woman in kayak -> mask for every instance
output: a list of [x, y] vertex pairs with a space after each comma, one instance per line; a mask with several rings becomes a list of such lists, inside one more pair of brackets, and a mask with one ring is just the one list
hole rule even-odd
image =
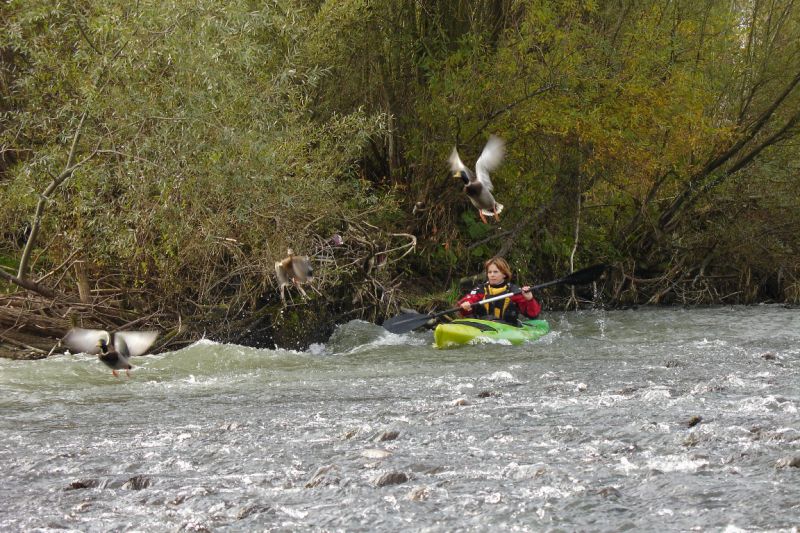
[[[465, 296], [459, 300], [460, 312], [463, 317], [472, 315], [494, 319], [499, 319], [512, 324], [516, 324], [520, 314], [531, 319], [538, 317], [542, 307], [534, 297], [529, 286], [518, 287], [510, 282], [512, 274], [508, 264], [502, 257], [496, 257], [489, 260], [484, 263], [487, 282], [478, 286]], [[473, 304], [487, 298], [500, 295], [511, 292], [511, 297], [472, 307]]]

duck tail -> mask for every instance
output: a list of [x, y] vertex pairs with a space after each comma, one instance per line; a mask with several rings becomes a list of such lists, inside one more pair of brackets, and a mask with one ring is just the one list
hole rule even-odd
[[[482, 210], [481, 210], [484, 215], [488, 216], [492, 216], [496, 213], [495, 212], [489, 209], [484, 209]], [[503, 209], [503, 205], [499, 203], [495, 204], [496, 211], [497, 214], [501, 213]]]

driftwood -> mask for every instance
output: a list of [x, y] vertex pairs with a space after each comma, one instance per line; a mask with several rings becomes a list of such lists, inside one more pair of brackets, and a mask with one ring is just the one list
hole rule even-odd
[[[0, 269], [3, 278], [26, 290], [0, 297], [0, 334], [22, 344], [48, 351], [72, 326], [113, 331], [125, 329], [158, 329], [162, 334], [153, 351], [175, 348], [202, 337], [234, 341], [257, 329], [262, 337], [251, 339], [259, 345], [274, 345], [267, 337], [283, 328], [278, 283], [265, 266], [263, 257], [250, 258], [236, 240], [220, 239], [220, 251], [206, 255], [207, 263], [196, 265], [197, 283], [189, 289], [166, 299], [156, 285], [126, 289], [123, 271], [93, 271], [89, 261], [79, 265], [78, 251], [73, 252], [52, 271], [37, 279], [22, 280]], [[360, 219], [342, 221], [342, 235], [323, 237], [308, 228], [309, 237], [300, 243], [309, 253], [308, 261], [314, 265], [314, 277], [300, 280], [317, 294], [314, 298], [289, 305], [288, 314], [306, 307], [322, 306], [327, 320], [339, 323], [355, 318], [372, 321], [397, 311], [404, 303], [399, 295], [400, 278], [391, 266], [415, 250], [417, 243], [414, 234], [388, 233]], [[317, 325], [302, 319], [295, 340], [302, 344], [304, 335], [310, 336]], [[48, 346], [33, 344], [21, 335], [40, 336]]]

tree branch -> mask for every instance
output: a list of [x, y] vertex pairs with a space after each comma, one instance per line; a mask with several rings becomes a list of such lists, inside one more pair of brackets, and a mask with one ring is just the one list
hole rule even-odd
[[73, 164], [75, 157], [78, 142], [87, 113], [88, 112], [84, 112], [81, 118], [73, 139], [65, 168], [60, 175], [54, 178], [45, 190], [40, 196], [34, 215], [29, 237], [27, 241], [20, 260], [18, 272], [16, 277], [21, 280], [25, 280], [31, 253], [36, 242], [45, 206], [49, 195], [64, 181], [71, 176], [76, 169], [92, 156], [91, 155], [77, 164]]
[[28, 279], [23, 279], [8, 273], [0, 268], [0, 278], [1, 278], [13, 284], [41, 295], [47, 298], [53, 298], [57, 295], [55, 291], [36, 282]]
[[[794, 90], [800, 82], [800, 73], [799, 71], [768, 108], [764, 110], [755, 122], [747, 128], [736, 143], [720, 154], [707, 162], [705, 166], [690, 178], [685, 188], [675, 199], [666, 211], [659, 217], [659, 226], [663, 231], [673, 226], [677, 218], [678, 213], [684, 208], [686, 203], [692, 204], [697, 201], [699, 192], [705, 190], [703, 183], [713, 174], [734, 157], [764, 128], [778, 108]], [[726, 172], [724, 176], [729, 176], [731, 172]]]

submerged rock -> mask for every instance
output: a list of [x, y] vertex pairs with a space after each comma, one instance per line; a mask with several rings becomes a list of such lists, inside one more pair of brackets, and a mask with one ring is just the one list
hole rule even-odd
[[389, 457], [393, 454], [387, 450], [379, 449], [375, 449], [369, 448], [371, 449], [366, 449], [361, 452], [361, 455], [366, 458], [373, 459], [384, 459]]
[[614, 487], [608, 486], [610, 487], [604, 487], [597, 490], [597, 494], [605, 498], [617, 498], [621, 497], [620, 491]]
[[400, 435], [399, 431], [385, 431], [379, 435], [375, 438], [375, 442], [389, 441], [397, 439]]
[[359, 430], [357, 429], [350, 429], [343, 434], [342, 437], [344, 440], [348, 440], [352, 438], [358, 434]]
[[178, 506], [182, 504], [187, 500], [188, 496], [188, 495], [184, 494], [180, 494], [168, 502], [167, 503], [168, 505], [173, 506]]
[[339, 467], [335, 465], [328, 465], [319, 468], [308, 482], [303, 486], [306, 488], [313, 488], [323, 486], [339, 485], [341, 479], [337, 474]]
[[413, 463], [408, 466], [408, 469], [413, 473], [419, 473], [427, 475], [434, 475], [439, 474], [446, 471], [447, 469], [440, 465], [433, 465], [418, 463]]
[[75, 490], [91, 488], [97, 488], [100, 484], [99, 480], [93, 479], [82, 480], [74, 481], [67, 486], [64, 490]]
[[698, 424], [702, 421], [702, 417], [700, 416], [694, 415], [696, 416], [693, 416], [687, 421], [686, 426], [690, 428], [693, 427]]
[[428, 499], [430, 495], [430, 489], [426, 486], [419, 486], [415, 487], [408, 493], [407, 498], [412, 501], [423, 501]]
[[388, 472], [383, 474], [374, 480], [375, 485], [379, 487], [390, 485], [401, 484], [407, 482], [409, 479], [408, 475], [402, 472]]
[[141, 490], [146, 488], [150, 486], [152, 482], [150, 478], [146, 476], [140, 475], [131, 478], [123, 484], [122, 489]]
[[270, 513], [274, 514], [275, 510], [269, 505], [265, 504], [254, 504], [242, 508], [237, 514], [237, 519], [241, 520], [253, 515], [266, 513]]
[[791, 457], [785, 457], [779, 460], [775, 463], [776, 468], [788, 468], [786, 467], [800, 468], [800, 456], [793, 456]]

